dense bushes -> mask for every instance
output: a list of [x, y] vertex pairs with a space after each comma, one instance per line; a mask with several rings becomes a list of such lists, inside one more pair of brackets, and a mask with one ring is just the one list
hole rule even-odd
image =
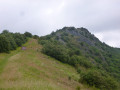
[[37, 35], [33, 35], [34, 40], [35, 39], [39, 39], [39, 36]]
[[27, 37], [32, 37], [32, 34], [30, 32], [26, 32], [23, 34]]
[[[12, 33], [7, 30], [4, 30], [0, 35], [0, 53], [4, 52], [8, 52], [7, 53], [11, 50], [14, 50], [18, 47], [23, 45], [21, 44], [24, 44], [27, 40], [27, 36], [23, 34], [17, 33]], [[28, 34], [28, 36], [29, 36], [29, 35]]]
[[88, 70], [90, 71], [81, 74], [81, 79], [79, 80], [83, 83], [86, 83], [90, 85], [90, 86], [94, 86], [101, 89], [108, 90], [115, 90], [117, 88], [117, 84], [115, 80], [110, 77], [109, 75], [104, 73], [104, 75], [103, 75], [99, 72], [96, 70]]
[[59, 45], [55, 45], [49, 42], [50, 43], [47, 42], [43, 47], [42, 52], [57, 59], [60, 61], [65, 62], [63, 63], [67, 63], [68, 58], [67, 51], [65, 48]]
[[82, 66], [86, 68], [90, 68], [93, 67], [92, 63], [88, 61], [85, 57], [81, 56], [73, 55], [75, 56], [70, 57], [70, 64], [74, 66], [76, 66], [78, 63], [81, 67]]
[[0, 53], [3, 52], [9, 52], [10, 48], [10, 43], [4, 35], [0, 35]]
[[78, 64], [86, 68], [91, 68], [93, 66], [92, 63], [87, 60], [88, 59], [81, 55], [81, 54], [80, 50], [76, 49], [71, 49], [67, 47], [56, 41], [52, 42], [54, 41], [48, 40], [50, 41], [46, 40], [39, 40], [39, 43], [43, 45], [43, 47], [42, 52], [52, 57], [53, 57], [58, 60], [62, 62], [67, 63], [73, 66], [76, 66]]

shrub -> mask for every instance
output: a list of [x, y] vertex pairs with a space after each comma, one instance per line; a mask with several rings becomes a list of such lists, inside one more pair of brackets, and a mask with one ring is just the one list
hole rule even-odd
[[42, 52], [50, 56], [55, 58], [56, 59], [65, 63], [69, 62], [68, 61], [68, 59], [67, 50], [63, 47], [59, 45], [48, 42], [47, 41], [43, 47]]
[[79, 85], [78, 87], [77, 85], [76, 90], [81, 90]]
[[26, 32], [23, 34], [27, 37], [32, 37], [32, 34], [30, 32]]
[[3, 35], [0, 35], [0, 53], [3, 52], [9, 52], [10, 50], [10, 43], [7, 38]]
[[24, 34], [16, 33], [12, 33], [6, 30], [5, 29], [2, 33], [1, 35], [0, 33], [0, 53], [4, 52], [8, 52], [7, 53], [11, 50], [14, 50], [18, 47], [16, 46], [20, 46], [26, 42], [27, 40], [26, 36]]
[[38, 35], [34, 35], [33, 38], [35, 39], [39, 39], [39, 36]]
[[69, 75], [68, 80], [71, 80], [71, 76], [70, 77]]
[[78, 73], [81, 73], [81, 69], [79, 67], [77, 70]]
[[109, 76], [106, 77], [104, 76], [99, 72], [95, 70], [89, 70], [88, 72], [84, 73], [81, 74], [81, 79], [79, 80], [83, 83], [86, 83], [91, 86], [94, 86], [101, 89], [110, 90], [115, 90], [117, 88], [117, 84], [115, 80], [114, 82], [114, 79], [113, 79]]

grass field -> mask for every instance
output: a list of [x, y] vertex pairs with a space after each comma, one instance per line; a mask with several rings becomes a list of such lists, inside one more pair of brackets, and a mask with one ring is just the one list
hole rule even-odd
[[[28, 39], [30, 40], [25, 44], [22, 46], [26, 46], [27, 49], [25, 50], [21, 50], [21, 48], [16, 49], [18, 50], [13, 51], [9, 54], [1, 53], [0, 56], [0, 90], [76, 90], [77, 87], [79, 87], [83, 90], [90, 90], [90, 88], [86, 86], [79, 83], [78, 84], [79, 77], [79, 73], [78, 75], [74, 68], [66, 64], [64, 64], [52, 58], [41, 53], [40, 51], [42, 47], [38, 44], [36, 40], [32, 39]], [[68, 78], [71, 77], [71, 80]]]

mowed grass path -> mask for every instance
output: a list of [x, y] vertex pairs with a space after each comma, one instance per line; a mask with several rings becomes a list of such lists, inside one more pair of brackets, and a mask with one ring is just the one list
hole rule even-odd
[[[64, 64], [52, 58], [41, 53], [40, 51], [42, 47], [36, 42], [38, 41], [34, 39], [30, 39], [24, 46], [28, 47], [27, 48], [26, 50], [21, 50], [21, 48], [16, 49], [18, 50], [13, 51], [9, 54], [5, 54], [5, 53], [0, 54], [0, 90], [74, 90], [79, 86], [84, 89], [87, 90], [79, 83], [78, 82], [79, 76], [73, 67], [70, 66], [66, 64]], [[71, 80], [67, 79], [71, 76]]]

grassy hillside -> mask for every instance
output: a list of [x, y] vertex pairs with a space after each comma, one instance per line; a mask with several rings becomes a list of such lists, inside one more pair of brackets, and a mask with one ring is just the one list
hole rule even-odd
[[53, 57], [62, 62], [65, 63], [69, 64], [75, 67], [76, 69], [80, 74], [80, 80], [82, 83], [86, 83], [90, 85], [90, 86], [94, 86], [101, 89], [114, 90], [116, 89], [120, 80], [120, 49], [111, 47], [106, 44], [102, 42], [96, 37], [87, 30], [88, 29], [82, 28], [69, 27], [65, 27], [61, 29], [60, 29], [55, 32], [53, 32], [49, 35], [48, 35], [41, 37], [40, 36], [39, 43], [44, 46], [43, 47], [42, 52], [49, 56]]
[[86, 86], [79, 83], [78, 82], [79, 79], [79, 75], [73, 67], [66, 64], [64, 64], [50, 57], [45, 55], [40, 52], [42, 47], [37, 42], [35, 39], [30, 39], [27, 43], [22, 46], [24, 46], [28, 49], [24, 50], [21, 50], [21, 48], [17, 48], [17, 50], [13, 51], [9, 54], [4, 53], [0, 53], [0, 90], [76, 90], [76, 88], [79, 89], [79, 87], [83, 90], [92, 90], [93, 88], [91, 89]]

